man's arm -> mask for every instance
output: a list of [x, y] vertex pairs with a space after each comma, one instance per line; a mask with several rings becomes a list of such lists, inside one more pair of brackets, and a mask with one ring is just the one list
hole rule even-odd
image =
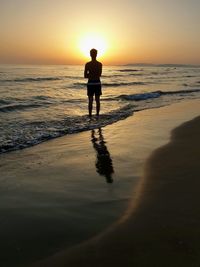
[[88, 67], [86, 63], [84, 73], [84, 78], [88, 78]]
[[100, 78], [102, 74], [102, 63], [100, 63], [99, 74]]
[[97, 62], [99, 63], [98, 70], [99, 77], [101, 77], [102, 71], [102, 66], [101, 62]]

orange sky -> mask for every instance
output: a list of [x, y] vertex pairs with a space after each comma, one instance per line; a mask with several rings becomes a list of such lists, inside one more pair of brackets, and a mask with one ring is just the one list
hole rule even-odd
[[200, 36], [199, 32], [200, 18], [199, 14], [200, 6], [200, 0], [139, 0], [135, 1], [131, 0], [90, 1], [72, 0], [74, 1], [58, 0], [0, 0], [0, 63], [23, 63], [46, 64], [82, 64], [87, 60], [80, 48], [80, 44], [85, 35], [92, 33], [103, 38], [107, 45], [107, 50], [101, 59], [106, 64], [121, 64], [141, 62], [152, 63], [179, 63], [200, 64]]

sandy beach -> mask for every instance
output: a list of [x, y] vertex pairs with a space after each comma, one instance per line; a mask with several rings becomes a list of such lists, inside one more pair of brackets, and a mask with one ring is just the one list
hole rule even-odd
[[200, 184], [199, 179], [200, 175], [199, 166], [200, 153], [199, 149], [200, 117], [196, 118], [183, 124], [172, 131], [170, 142], [154, 151], [146, 163], [144, 177], [132, 206], [129, 211], [129, 216], [111, 228], [106, 232], [87, 242], [68, 251], [63, 252], [53, 257], [48, 260], [33, 266], [175, 266], [199, 266], [200, 262], [200, 244], [199, 240], [200, 234], [199, 226], [200, 216], [200, 209], [199, 204], [200, 200], [199, 189]]
[[[1, 193], [2, 227], [1, 262], [6, 266], [29, 266], [33, 261], [35, 266], [198, 266], [200, 262], [198, 253], [199, 237], [198, 179], [199, 175], [198, 165], [199, 153], [198, 149], [199, 123], [199, 118], [187, 123], [170, 133], [173, 128], [193, 119], [199, 115], [199, 100], [193, 100], [180, 103], [158, 109], [154, 109], [137, 113], [127, 119], [101, 129], [62, 137], [24, 150], [1, 155]], [[101, 149], [106, 150], [108, 167], [102, 170], [99, 158]], [[99, 139], [103, 141], [99, 151]]]

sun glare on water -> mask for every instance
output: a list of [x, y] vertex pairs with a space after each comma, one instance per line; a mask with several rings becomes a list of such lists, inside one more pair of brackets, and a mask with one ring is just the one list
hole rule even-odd
[[105, 40], [102, 36], [91, 34], [89, 34], [82, 37], [79, 42], [79, 48], [81, 52], [85, 57], [89, 57], [90, 55], [90, 51], [93, 47], [94, 48], [98, 50], [98, 57], [102, 57], [105, 53], [107, 49], [107, 45]]

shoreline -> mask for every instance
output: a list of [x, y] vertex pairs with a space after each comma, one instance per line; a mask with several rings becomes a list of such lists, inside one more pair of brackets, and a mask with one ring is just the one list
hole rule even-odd
[[198, 266], [200, 263], [200, 243], [199, 239], [200, 235], [199, 225], [200, 217], [200, 210], [199, 206], [200, 198], [199, 191], [200, 183], [199, 179], [200, 173], [198, 161], [200, 157], [200, 153], [198, 148], [200, 129], [200, 116], [190, 121], [185, 123], [172, 131], [172, 136], [170, 142], [154, 151], [148, 160], [145, 170], [144, 182], [139, 195], [139, 203], [127, 220], [121, 223], [113, 229], [71, 250], [56, 255], [48, 260], [33, 266], [106, 266], [165, 266], [175, 267], [180, 266]]
[[[200, 214], [198, 206], [192, 208], [191, 205], [197, 203], [195, 197], [191, 197], [194, 191], [198, 191], [198, 186], [191, 183], [190, 188], [191, 192], [188, 192], [188, 170], [194, 171], [197, 176], [199, 175], [198, 164], [198, 159], [199, 153], [197, 147], [200, 125], [200, 116], [174, 129], [169, 143], [155, 150], [148, 160], [145, 169], [144, 179], [141, 180], [137, 189], [137, 194], [133, 197], [132, 204], [128, 210], [128, 214], [124, 214], [120, 220], [105, 231], [89, 240], [68, 250], [60, 252], [46, 260], [37, 263], [32, 266], [47, 266], [51, 267], [56, 266], [70, 266], [74, 267], [83, 266], [140, 266], [177, 266], [195, 266], [200, 263], [197, 253], [200, 246], [198, 224]], [[185, 157], [185, 152], [190, 153], [188, 162], [189, 170]], [[195, 246], [191, 245], [194, 238], [195, 240]], [[189, 220], [188, 215], [193, 215]], [[168, 176], [174, 177], [168, 180]], [[180, 180], [181, 174], [184, 177]], [[188, 140], [188, 136], [193, 137]], [[183, 185], [180, 187], [180, 181]], [[187, 209], [184, 208], [187, 203]], [[179, 174], [180, 169], [183, 171]]]
[[[68, 257], [70, 252], [84, 247], [88, 240], [97, 240], [114, 229], [119, 223], [123, 224], [129, 218], [137, 199], [137, 205], [140, 199], [139, 189], [142, 188], [144, 164], [149, 155], [157, 148], [167, 143], [170, 137], [170, 130], [178, 125], [199, 115], [199, 100], [185, 102], [158, 109], [147, 110], [132, 116], [95, 132], [89, 131], [74, 135], [61, 137], [33, 147], [5, 155], [0, 155], [1, 161], [1, 204], [2, 224], [1, 222], [2, 244], [1, 250], [3, 255], [1, 263], [7, 266], [27, 266], [32, 262], [36, 262], [40, 259], [46, 259], [56, 266], [63, 266], [57, 263], [58, 257]], [[107, 164], [109, 161], [109, 170], [112, 175], [113, 183], [109, 183], [111, 177], [106, 177], [107, 172], [100, 170], [98, 164], [102, 149], [106, 152]], [[51, 255], [55, 255], [56, 263], [52, 259]], [[104, 140], [99, 150], [100, 140]], [[13, 255], [11, 260], [9, 254]], [[49, 262], [46, 266], [51, 266]]]

